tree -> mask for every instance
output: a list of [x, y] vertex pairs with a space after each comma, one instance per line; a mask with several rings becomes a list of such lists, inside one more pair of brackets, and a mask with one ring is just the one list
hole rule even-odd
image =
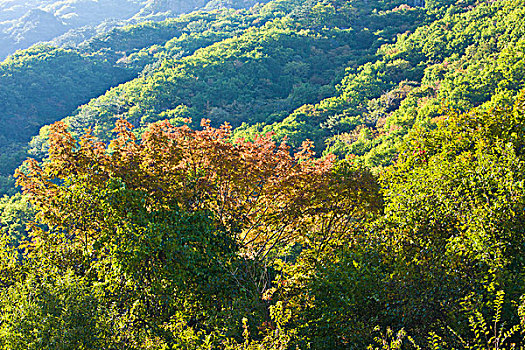
[[[341, 239], [362, 219], [381, 206], [377, 185], [370, 173], [351, 162], [336, 163], [333, 157], [314, 159], [309, 141], [293, 156], [285, 143], [277, 145], [268, 134], [250, 142], [231, 139], [230, 127], [211, 128], [207, 120], [202, 121], [202, 130], [193, 131], [188, 126], [174, 127], [165, 121], [153, 124], [137, 140], [128, 122], [120, 120], [115, 130], [119, 134], [108, 145], [96, 141], [89, 131], [76, 142], [63, 123], [56, 123], [50, 129], [49, 160], [43, 163], [29, 159], [17, 173], [19, 183], [35, 208], [37, 220], [32, 228], [25, 267], [46, 276], [51, 268], [60, 271], [72, 271], [73, 276], [86, 280], [88, 290], [97, 296], [97, 305], [103, 309], [102, 316], [114, 333], [113, 342], [133, 349], [152, 342], [177, 343], [187, 330], [209, 334], [226, 329], [226, 336], [241, 336], [241, 325], [236, 322], [246, 315], [252, 325], [271, 324], [270, 303], [262, 299], [262, 294], [272, 286], [274, 261], [286, 247], [298, 244], [321, 251], [332, 239]], [[23, 290], [29, 279], [21, 275], [15, 285]]]
[[384, 173], [381, 180], [385, 196], [385, 235], [391, 237], [390, 255], [396, 271], [393, 277], [400, 312], [405, 316], [405, 326], [411, 334], [423, 332], [421, 325], [435, 330], [445, 324], [455, 329], [464, 321], [458, 317], [462, 308], [460, 301], [474, 291], [481, 301], [489, 299], [497, 288], [502, 288], [515, 302], [524, 291], [520, 277], [524, 267], [523, 246], [525, 231], [525, 199], [522, 189], [525, 162], [523, 150], [524, 98], [522, 93], [512, 107], [504, 104], [492, 109], [478, 109], [465, 114], [451, 112], [442, 117], [436, 130], [415, 129], [401, 152], [396, 166]]

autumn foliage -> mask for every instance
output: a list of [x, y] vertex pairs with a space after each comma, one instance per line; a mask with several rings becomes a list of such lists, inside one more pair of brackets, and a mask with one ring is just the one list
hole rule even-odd
[[96, 141], [89, 131], [77, 143], [61, 121], [51, 126], [49, 161], [44, 164], [29, 159], [25, 164], [26, 172], [18, 171], [18, 182], [34, 202], [46, 224], [63, 228], [96, 231], [96, 221], [81, 218], [90, 218], [85, 212], [71, 213], [70, 203], [56, 200], [67, 195], [69, 181], [74, 178], [72, 186], [80, 186], [78, 179], [86, 186], [86, 202], [84, 207], [89, 207], [89, 192], [103, 187], [112, 179], [119, 179], [126, 187], [146, 194], [147, 207], [152, 211], [164, 208], [175, 208], [185, 211], [207, 211], [212, 213], [217, 224], [236, 233], [236, 238], [248, 254], [257, 256], [268, 253], [272, 247], [315, 233], [328, 236], [346, 232], [350, 223], [371, 209], [377, 210], [381, 203], [375, 196], [377, 189], [370, 174], [347, 163], [337, 165], [333, 157], [314, 160], [311, 142], [305, 142], [300, 150], [292, 155], [286, 143], [276, 144], [269, 135], [257, 137], [254, 142], [231, 140], [231, 129], [227, 124], [217, 128], [212, 128], [207, 120], [202, 120], [202, 130], [191, 130], [188, 126], [174, 127], [165, 121], [152, 124], [138, 142], [129, 123], [121, 119], [114, 130], [119, 135], [107, 145]]
[[[147, 348], [140, 344], [181, 344], [188, 335], [190, 344], [198, 334], [216, 335], [224, 330], [235, 348], [235, 337], [242, 333], [240, 320], [246, 316], [261, 341], [274, 345], [275, 327], [281, 327], [289, 317], [281, 304], [276, 304], [269, 296], [275, 291], [276, 275], [275, 262], [292, 255], [289, 250], [297, 247], [320, 254], [335, 241], [351, 243], [354, 231], [372, 214], [380, 211], [382, 204], [378, 185], [371, 173], [349, 160], [337, 161], [332, 157], [314, 158], [311, 142], [306, 142], [294, 155], [285, 143], [275, 144], [271, 134], [258, 137], [252, 142], [233, 139], [228, 124], [215, 129], [204, 119], [200, 130], [192, 130], [188, 126], [176, 127], [165, 121], [151, 124], [138, 140], [128, 121], [120, 120], [115, 128], [116, 136], [109, 144], [98, 142], [89, 131], [76, 140], [63, 122], [51, 126], [48, 160], [41, 162], [29, 159], [17, 173], [18, 183], [33, 204], [37, 214], [31, 229], [31, 238], [24, 243], [31, 268], [52, 281], [47, 292], [63, 296], [62, 282], [70, 289], [79, 284], [88, 302], [92, 296], [98, 297], [94, 314], [109, 325], [100, 331], [113, 333], [110, 343], [122, 348]], [[24, 325], [19, 341], [29, 337], [34, 324]], [[88, 337], [97, 345], [100, 335], [94, 330]], [[9, 326], [20, 327], [18, 318], [10, 316]], [[45, 299], [37, 305], [55, 305], [55, 301]], [[83, 324], [90, 320], [73, 317], [74, 321]], [[21, 287], [32, 281], [24, 278]], [[281, 341], [291, 341], [289, 333]]]

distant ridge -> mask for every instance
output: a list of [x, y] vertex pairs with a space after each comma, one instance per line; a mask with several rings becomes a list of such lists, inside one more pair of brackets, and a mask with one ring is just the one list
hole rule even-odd
[[197, 10], [210, 10], [222, 8], [233, 8], [238, 9], [252, 6], [258, 2], [267, 2], [267, 0], [256, 1], [252, 0], [236, 0], [232, 1], [216, 0], [64, 0], [60, 1], [40, 0], [0, 1], [0, 60], [20, 49], [25, 49], [38, 42], [50, 42], [54, 44], [70, 46], [75, 45], [97, 34], [105, 32], [114, 27], [129, 24], [139, 23], [148, 20], [161, 20]]

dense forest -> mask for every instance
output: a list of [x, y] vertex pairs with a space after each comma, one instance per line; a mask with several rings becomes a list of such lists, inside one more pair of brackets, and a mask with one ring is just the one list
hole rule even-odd
[[521, 0], [273, 0], [257, 4], [253, 1], [129, 1], [130, 22], [73, 34], [11, 54], [0, 65], [0, 192], [0, 349], [380, 349], [524, 349], [525, 341], [525, 1]]

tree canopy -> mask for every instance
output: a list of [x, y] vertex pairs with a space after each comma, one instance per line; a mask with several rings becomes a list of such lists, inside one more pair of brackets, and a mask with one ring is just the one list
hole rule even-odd
[[[112, 29], [71, 48], [40, 46], [19, 52], [0, 64], [0, 105], [0, 117], [8, 123], [0, 133], [1, 187], [14, 196], [0, 198], [0, 349], [282, 349], [519, 349], [525, 346], [524, 258], [524, 95], [522, 0], [480, 1], [404, 1], [276, 0], [247, 9], [207, 11]], [[25, 144], [35, 130], [47, 123], [29, 145], [33, 157], [20, 166], [15, 174], [22, 193], [16, 193], [12, 171], [26, 154]], [[150, 2], [153, 11], [164, 3]], [[210, 2], [210, 7], [220, 7], [223, 2]]]
[[[333, 158], [313, 159], [310, 143], [293, 155], [286, 143], [276, 144], [269, 135], [260, 137], [256, 141], [232, 140], [228, 124], [216, 129], [203, 119], [203, 130], [193, 131], [188, 126], [174, 127], [167, 122], [151, 124], [138, 142], [128, 122], [119, 121], [115, 130], [117, 135], [108, 145], [95, 141], [89, 131], [76, 142], [63, 123], [52, 125], [50, 132], [49, 160], [44, 163], [27, 160], [16, 176], [37, 214], [28, 238], [20, 240], [25, 252], [18, 262], [7, 260], [4, 269], [22, 269], [28, 273], [11, 272], [11, 279], [2, 291], [3, 337], [0, 341], [8, 347], [40, 341], [40, 346], [50, 346], [67, 332], [72, 342], [59, 341], [64, 347], [88, 343], [90, 348], [119, 345], [131, 348], [148, 348], [145, 344], [161, 343], [172, 346], [181, 341], [187, 332], [227, 337], [232, 343], [242, 338], [240, 319], [247, 316], [252, 324], [275, 324], [263, 295], [272, 287], [275, 273], [271, 263], [299, 243], [322, 251], [328, 242], [345, 237], [359, 226], [361, 221], [379, 211], [382, 205], [377, 184], [371, 173], [351, 162], [336, 163]], [[42, 316], [64, 323], [65, 330], [59, 331], [53, 322], [33, 328]], [[19, 297], [23, 311], [31, 314], [31, 319], [16, 318], [17, 309], [11, 307]], [[27, 305], [23, 302], [32, 288], [37, 288], [43, 295]], [[77, 312], [89, 312], [91, 316], [83, 319]], [[39, 284], [41, 277], [49, 282]]]

